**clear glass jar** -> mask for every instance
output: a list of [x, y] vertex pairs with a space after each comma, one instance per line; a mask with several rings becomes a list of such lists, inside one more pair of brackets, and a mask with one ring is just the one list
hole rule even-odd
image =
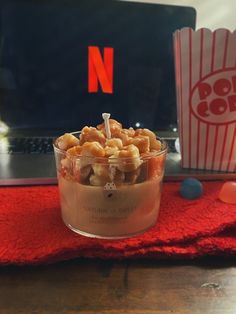
[[156, 223], [159, 211], [167, 148], [165, 142], [161, 140], [161, 151], [149, 153], [139, 158], [101, 158], [80, 156], [76, 157], [68, 157], [66, 152], [57, 147], [57, 142], [54, 143], [54, 147], [60, 196], [62, 218], [64, 222], [69, 228], [75, 232], [89, 237], [113, 239], [124, 238], [142, 233]]

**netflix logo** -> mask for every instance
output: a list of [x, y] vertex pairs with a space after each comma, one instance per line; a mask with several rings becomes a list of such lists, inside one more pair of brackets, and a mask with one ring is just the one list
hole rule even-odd
[[103, 54], [98, 46], [89, 46], [88, 49], [88, 93], [97, 93], [99, 89], [99, 84], [103, 93], [113, 94], [113, 79], [114, 57], [114, 49], [110, 47], [103, 47]]

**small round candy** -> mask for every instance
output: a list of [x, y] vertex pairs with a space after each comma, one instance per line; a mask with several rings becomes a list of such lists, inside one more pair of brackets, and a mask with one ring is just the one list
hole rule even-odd
[[224, 202], [227, 203], [232, 204], [236, 204], [236, 182], [230, 181], [226, 182], [225, 182], [222, 187], [219, 194], [219, 199]]
[[203, 188], [202, 183], [198, 180], [194, 178], [188, 178], [182, 181], [180, 188], [180, 193], [183, 198], [190, 199], [190, 200], [199, 198], [203, 193]]

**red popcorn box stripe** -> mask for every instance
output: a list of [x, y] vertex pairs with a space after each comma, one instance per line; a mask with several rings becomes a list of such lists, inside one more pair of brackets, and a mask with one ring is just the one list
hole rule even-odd
[[175, 69], [176, 83], [177, 105], [178, 124], [182, 162], [183, 168], [203, 169], [232, 172], [236, 171], [236, 52], [236, 30], [232, 33], [225, 29], [219, 29], [213, 32], [204, 28], [194, 31], [190, 28], [184, 28], [174, 33]]

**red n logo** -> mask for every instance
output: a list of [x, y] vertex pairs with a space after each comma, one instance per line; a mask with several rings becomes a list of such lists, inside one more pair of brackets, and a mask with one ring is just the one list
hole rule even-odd
[[109, 47], [104, 47], [104, 61], [99, 50], [98, 46], [89, 46], [88, 49], [88, 89], [89, 93], [93, 93], [98, 92], [98, 80], [100, 83], [101, 88], [104, 93], [113, 93], [113, 63], [114, 49]]

